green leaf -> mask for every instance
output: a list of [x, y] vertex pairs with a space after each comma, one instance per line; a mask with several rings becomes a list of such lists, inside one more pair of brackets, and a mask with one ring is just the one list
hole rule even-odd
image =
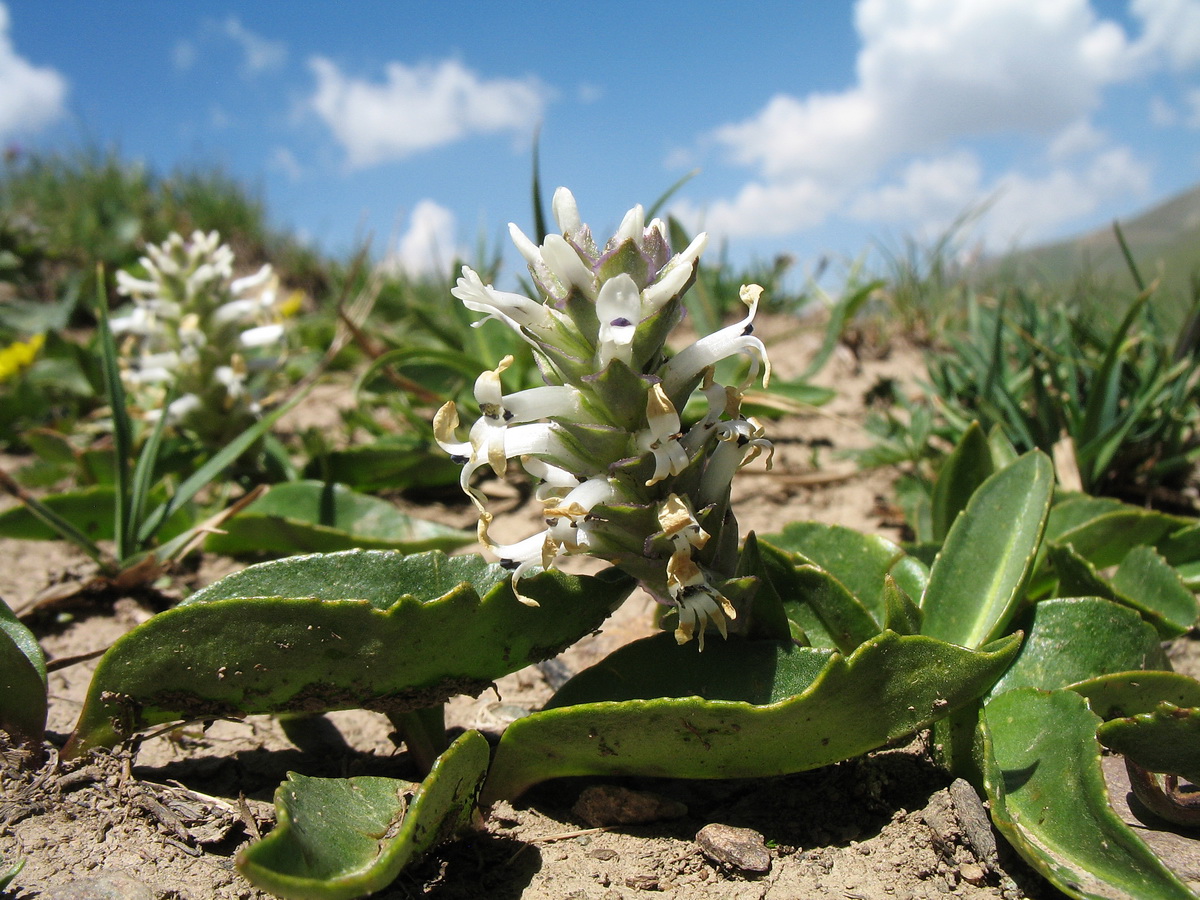
[[781, 600], [772, 581], [766, 577], [756, 534], [751, 531], [746, 537], [739, 557], [735, 577], [739, 579], [753, 578], [752, 594], [744, 610], [739, 612], [739, 619], [743, 619], [740, 633], [746, 637], [760, 639], [787, 640], [792, 637], [792, 628]]
[[[20, 859], [6, 869], [0, 871], [0, 890], [5, 890], [14, 880], [24, 867], [26, 860]], [[0, 867], [4, 864], [0, 859]]]
[[204, 489], [257, 442], [266, 435], [279, 419], [303, 400], [308, 391], [301, 391], [289, 400], [271, 411], [230, 441], [202, 465], [182, 481], [167, 500], [154, 509], [139, 525], [136, 538], [139, 545], [144, 544], [160, 533], [164, 526], [164, 522], [169, 521], [176, 511], [192, 501], [197, 494]]
[[466, 731], [439, 757], [424, 782], [417, 784], [385, 777], [313, 778], [291, 773], [275, 794], [278, 825], [269, 835], [239, 853], [237, 869], [255, 886], [287, 900], [348, 900], [379, 891], [394, 881], [403, 868], [468, 826], [489, 757], [489, 745], [477, 731]]
[[1094, 566], [1082, 556], [1076, 553], [1071, 545], [1050, 544], [1047, 548], [1047, 555], [1058, 581], [1056, 595], [1060, 597], [1076, 597], [1091, 596], [1114, 600], [1118, 599], [1112, 586], [1101, 577]]
[[1176, 637], [1185, 633], [1196, 623], [1198, 612], [1196, 597], [1185, 585], [1178, 572], [1150, 546], [1138, 546], [1129, 551], [1113, 575], [1112, 584], [1120, 596], [1152, 622], [1164, 638]]
[[1070, 691], [1045, 692], [1027, 688], [1001, 694], [987, 704], [982, 718], [985, 784], [994, 823], [1026, 861], [1061, 890], [1073, 897], [1133, 900], [1195, 900], [1194, 896], [1159, 860], [1110, 808], [1095, 735], [1099, 721], [1081, 696]]
[[1190, 520], [1123, 504], [1104, 510], [1104, 505], [1070, 501], [1056, 506], [1047, 529], [1047, 540], [1062, 544], [1071, 544], [1077, 553], [1100, 569], [1119, 564], [1132, 546], [1153, 545], [1166, 538]]
[[521, 581], [522, 594], [541, 604], [533, 608], [513, 595], [508, 572], [475, 556], [448, 557], [438, 551], [408, 556], [388, 551], [349, 551], [343, 553], [290, 558], [245, 569], [196, 594], [190, 601], [156, 616], [119, 639], [100, 660], [67, 754], [115, 742], [136, 730], [174, 720], [354, 708], [401, 712], [427, 707], [460, 693], [477, 692], [502, 675], [554, 655], [597, 627], [632, 589], [632, 580], [611, 570], [596, 576], [573, 576], [550, 570]]
[[1044, 454], [1034, 451], [987, 478], [952, 525], [942, 550], [932, 568], [922, 605], [924, 616], [924, 634], [968, 647], [976, 647], [1004, 631], [1019, 603], [1039, 546], [1050, 507], [1054, 480], [1052, 464]]
[[997, 470], [1004, 468], [1013, 463], [1019, 458], [1019, 453], [1001, 426], [997, 424], [988, 432], [988, 442], [993, 462], [993, 466]]
[[994, 471], [991, 452], [987, 439], [978, 423], [974, 421], [963, 434], [954, 449], [944, 462], [933, 485], [931, 501], [933, 541], [944, 541], [952, 524], [975, 492]]
[[1101, 743], [1114, 752], [1122, 754], [1149, 771], [1180, 776], [1195, 784], [1200, 783], [1200, 708], [1183, 708], [1168, 702], [1160, 704], [1152, 711], [1106, 722], [1099, 727], [1097, 735]]
[[863, 641], [878, 633], [882, 629], [863, 604], [832, 574], [810, 563], [799, 554], [779, 549], [767, 543], [764, 538], [759, 544], [763, 572], [769, 579], [782, 604], [783, 609], [790, 622], [814, 646], [850, 652]]
[[890, 573], [910, 596], [920, 597], [925, 587], [926, 576], [920, 564], [906, 555], [900, 547], [881, 536], [864, 534], [848, 527], [814, 522], [793, 522], [776, 534], [763, 536], [760, 540], [782, 550], [795, 554], [829, 572], [853, 594], [875, 620], [882, 621], [885, 613], [883, 598], [884, 577]]
[[132, 491], [130, 480], [130, 460], [133, 454], [133, 435], [126, 397], [120, 374], [119, 360], [114, 335], [110, 327], [108, 304], [102, 268], [98, 267], [96, 280], [98, 333], [105, 389], [112, 417], [113, 440], [116, 465], [116, 501], [108, 509], [114, 517], [113, 528], [117, 560], [123, 560], [135, 553], [135, 531], [140, 523], [133, 521], [129, 504]]
[[894, 578], [889, 574], [885, 579], [884, 597], [885, 609], [885, 628], [900, 634], [919, 634], [923, 621], [923, 614], [920, 608], [903, 589], [899, 587]]
[[34, 634], [25, 626], [2, 598], [0, 598], [0, 632], [7, 636], [28, 660], [37, 672], [44, 686], [47, 676], [44, 654]]
[[1147, 670], [1112, 673], [1072, 684], [1069, 689], [1086, 697], [1093, 712], [1105, 720], [1153, 711], [1162, 702], [1168, 702], [1180, 707], [1200, 707], [1200, 682], [1179, 673], [1169, 671]]
[[4, 601], [0, 598], [0, 730], [6, 731], [20, 742], [32, 744], [39, 749], [43, 738], [47, 714], [47, 687], [44, 655], [34, 635], [17, 618]]
[[630, 644], [565, 684], [547, 709], [513, 722], [502, 736], [484, 792], [485, 802], [516, 796], [543, 779], [578, 775], [628, 775], [694, 778], [762, 777], [806, 770], [856, 756], [921, 728], [982, 694], [1011, 660], [1019, 639], [1013, 637], [976, 652], [924, 637], [883, 633], [869, 640], [848, 657], [826, 650], [796, 647], [786, 642], [710, 641], [701, 656], [694, 645], [677, 646], [669, 634], [659, 635]]
[[1116, 603], [1098, 598], [1051, 599], [1037, 603], [1019, 625], [1027, 631], [1026, 640], [1013, 664], [991, 691], [993, 695], [1016, 688], [1029, 686], [1045, 690], [1063, 688], [1104, 674], [1144, 669], [1167, 669], [1168, 665], [1155, 630], [1134, 611]]
[[410, 517], [385, 500], [355, 492], [341, 485], [316, 481], [279, 484], [222, 525], [223, 533], [213, 533], [206, 541], [206, 550], [222, 554], [329, 552], [350, 549], [395, 549], [411, 552], [433, 549], [449, 550], [464, 546], [476, 540], [472, 534], [440, 524]]

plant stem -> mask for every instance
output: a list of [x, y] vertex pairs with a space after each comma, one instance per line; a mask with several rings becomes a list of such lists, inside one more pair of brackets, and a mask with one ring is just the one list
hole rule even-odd
[[404, 713], [388, 714], [388, 718], [405, 744], [410, 756], [416, 764], [423, 778], [429, 773], [437, 759], [449, 746], [444, 723], [444, 703], [436, 706]]

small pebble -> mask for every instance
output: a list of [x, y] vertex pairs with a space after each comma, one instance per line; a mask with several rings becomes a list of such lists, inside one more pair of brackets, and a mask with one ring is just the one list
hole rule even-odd
[[713, 823], [702, 828], [696, 835], [696, 841], [704, 855], [715, 862], [748, 872], [763, 873], [769, 871], [771, 862], [770, 854], [766, 847], [763, 835], [754, 830]]
[[976, 863], [963, 863], [959, 868], [959, 874], [963, 880], [975, 886], [981, 886], [985, 884], [987, 880], [987, 872], [984, 867]]

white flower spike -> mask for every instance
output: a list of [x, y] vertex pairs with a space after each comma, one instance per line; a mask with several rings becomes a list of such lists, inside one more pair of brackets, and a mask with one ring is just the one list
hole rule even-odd
[[[741, 290], [748, 316], [671, 356], [664, 343], [671, 326], [682, 320], [682, 296], [695, 276], [707, 238], [699, 234], [680, 254], [671, 254], [663, 221], [646, 222], [641, 206], [629, 210], [613, 238], [599, 248], [568, 189], [558, 189], [552, 207], [559, 230], [537, 247], [514, 223], [509, 230], [541, 296], [537, 299], [498, 291], [465, 266], [452, 293], [470, 309], [507, 323], [532, 348], [548, 385], [504, 395], [501, 376], [512, 363], [510, 356], [479, 376], [474, 391], [482, 414], [462, 441], [457, 408], [450, 402], [434, 416], [434, 435], [440, 446], [463, 466], [461, 485], [479, 510], [479, 540], [512, 571], [514, 590], [521, 601], [520, 579], [571, 554], [587, 554], [611, 562], [637, 578], [654, 597], [677, 610], [676, 639], [702, 644], [709, 624], [724, 636], [739, 613], [721, 587], [737, 570], [736, 541], [716, 540], [715, 528], [737, 528], [729, 507], [730, 482], [739, 467], [771, 449], [760, 424], [740, 413], [742, 391], [761, 369], [769, 379], [770, 366], [765, 347], [751, 332], [763, 289], [751, 284]], [[502, 544], [490, 538], [493, 516], [473, 478], [483, 470], [501, 478], [514, 458], [536, 482], [534, 495], [543, 506], [543, 529], [521, 540]], [[714, 365], [735, 354], [751, 358], [751, 376], [743, 386], [721, 385], [714, 380]], [[704, 394], [708, 411], [688, 428], [678, 414], [696, 386]]]

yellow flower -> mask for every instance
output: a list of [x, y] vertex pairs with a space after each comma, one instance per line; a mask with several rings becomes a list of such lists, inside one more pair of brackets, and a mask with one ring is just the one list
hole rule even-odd
[[10, 380], [31, 365], [44, 345], [45, 339], [44, 334], [36, 334], [27, 342], [18, 341], [0, 350], [0, 382]]

